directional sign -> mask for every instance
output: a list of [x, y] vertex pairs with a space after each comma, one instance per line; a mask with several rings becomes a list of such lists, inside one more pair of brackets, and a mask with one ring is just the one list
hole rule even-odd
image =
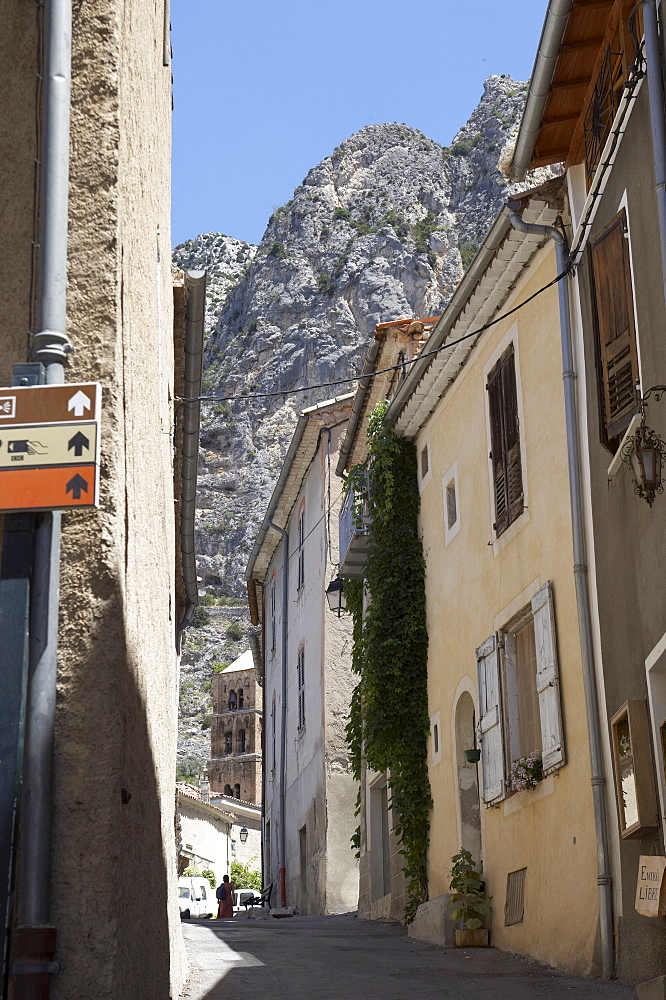
[[0, 388], [0, 439], [2, 426], [16, 424], [55, 423], [83, 420], [98, 421], [101, 398], [101, 386], [97, 383], [73, 384]]
[[101, 386], [97, 383], [0, 388], [0, 511], [37, 510], [95, 506], [97, 502], [99, 474], [99, 416], [101, 405]]
[[0, 469], [12, 469], [22, 467], [39, 467], [59, 465], [72, 465], [84, 462], [95, 462], [97, 455], [97, 423], [85, 422], [62, 424], [41, 424], [0, 426]]
[[95, 506], [97, 490], [97, 469], [93, 464], [79, 466], [58, 466], [50, 468], [42, 468], [4, 469], [0, 470], [0, 510], [58, 509]]

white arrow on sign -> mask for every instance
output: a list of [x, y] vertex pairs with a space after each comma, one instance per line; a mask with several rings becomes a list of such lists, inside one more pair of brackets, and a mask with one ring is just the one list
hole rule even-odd
[[82, 416], [85, 410], [90, 408], [90, 399], [80, 389], [74, 396], [69, 399], [68, 404], [68, 410], [73, 410], [76, 417]]

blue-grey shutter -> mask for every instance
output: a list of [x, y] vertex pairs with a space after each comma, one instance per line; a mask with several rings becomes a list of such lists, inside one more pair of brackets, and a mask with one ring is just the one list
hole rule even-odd
[[533, 615], [536, 652], [536, 683], [539, 700], [542, 741], [542, 756], [544, 773], [554, 771], [566, 762], [564, 745], [560, 695], [552, 585], [549, 581], [533, 597], [531, 603]]
[[498, 644], [496, 636], [492, 635], [476, 650], [479, 694], [479, 729], [480, 737], [484, 803], [490, 804], [504, 798], [506, 793], [504, 755], [503, 722], [500, 669]]

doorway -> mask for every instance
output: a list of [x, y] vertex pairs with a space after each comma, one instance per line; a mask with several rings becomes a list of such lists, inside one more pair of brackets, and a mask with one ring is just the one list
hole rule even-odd
[[475, 747], [475, 708], [470, 692], [463, 691], [456, 705], [455, 724], [455, 757], [457, 769], [458, 783], [460, 834], [460, 846], [469, 851], [477, 864], [478, 871], [482, 871], [482, 849], [480, 804], [478, 774], [478, 764], [467, 762], [464, 751]]

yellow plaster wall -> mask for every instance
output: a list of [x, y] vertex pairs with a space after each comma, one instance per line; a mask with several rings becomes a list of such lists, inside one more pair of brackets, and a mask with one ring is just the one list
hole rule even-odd
[[[433, 765], [432, 739], [428, 754], [433, 800], [430, 857], [430, 898], [448, 891], [447, 866], [460, 845], [457, 816], [458, 781], [454, 757], [452, 720], [456, 691], [467, 676], [478, 711], [475, 649], [500, 626], [502, 613], [514, 603], [516, 612], [545, 581], [553, 581], [564, 732], [567, 764], [533, 790], [515, 793], [495, 807], [481, 807], [484, 878], [493, 897], [492, 942], [496, 947], [533, 956], [549, 964], [581, 974], [594, 973], [598, 909], [594, 834], [587, 733], [573, 573], [557, 289], [555, 285], [518, 313], [487, 332], [473, 350], [464, 369], [417, 439], [418, 454], [427, 440], [432, 472], [422, 491], [421, 521], [427, 565], [427, 605], [429, 636], [429, 713], [441, 712], [441, 761]], [[522, 396], [523, 472], [527, 509], [493, 547], [486, 411], [485, 372], [511, 330], [515, 347], [519, 392]], [[503, 313], [554, 277], [554, 253], [543, 249], [503, 308]], [[460, 532], [445, 546], [442, 477], [458, 462]], [[504, 908], [507, 873], [527, 866], [523, 923], [504, 928]]]

